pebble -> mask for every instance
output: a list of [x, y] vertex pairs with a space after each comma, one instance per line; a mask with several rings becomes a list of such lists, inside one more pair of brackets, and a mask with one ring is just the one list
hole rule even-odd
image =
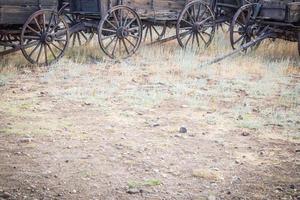
[[242, 136], [246, 136], [245, 137], [250, 135], [251, 134], [247, 132], [243, 132], [242, 135]]
[[24, 143], [28, 143], [32, 142], [32, 138], [27, 137], [25, 138], [21, 138], [19, 141], [19, 142]]
[[158, 123], [156, 123], [151, 126], [153, 127], [157, 127], [161, 125]]
[[179, 132], [180, 133], [187, 133], [187, 128], [185, 127], [180, 127]]
[[0, 192], [0, 197], [6, 199], [10, 198], [12, 195], [10, 193], [6, 192]]
[[128, 194], [136, 194], [141, 193], [141, 190], [136, 188], [131, 188], [126, 191]]

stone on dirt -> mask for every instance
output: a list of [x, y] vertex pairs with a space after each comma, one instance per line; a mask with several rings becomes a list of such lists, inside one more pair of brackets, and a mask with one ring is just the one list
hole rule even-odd
[[187, 128], [185, 127], [180, 127], [179, 132], [180, 133], [187, 133]]
[[0, 198], [6, 199], [11, 198], [12, 195], [10, 193], [3, 191], [1, 192], [0, 190]]
[[26, 138], [22, 138], [18, 141], [21, 143], [31, 143], [32, 142], [32, 138], [28, 137], [24, 137]]
[[242, 136], [246, 136], [245, 137], [250, 135], [250, 133], [248, 132], [244, 132], [243, 131]]
[[141, 190], [136, 188], [129, 188], [126, 192], [129, 194], [136, 194], [141, 193]]

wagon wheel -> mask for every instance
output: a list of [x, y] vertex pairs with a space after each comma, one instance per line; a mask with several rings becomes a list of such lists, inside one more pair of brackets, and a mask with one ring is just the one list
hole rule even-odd
[[176, 33], [178, 42], [180, 46], [184, 48], [188, 48], [192, 50], [203, 49], [208, 47], [211, 43], [214, 36], [215, 30], [215, 18], [213, 13], [209, 6], [205, 3], [197, 0], [189, 3], [182, 11], [177, 22]]
[[148, 42], [152, 43], [156, 41], [161, 40], [165, 35], [167, 27], [166, 25], [161, 26], [157, 26], [150, 22], [145, 22], [143, 26], [143, 33], [144, 31], [143, 38], [144, 38], [143, 40], [144, 42]]
[[0, 52], [12, 49], [13, 48], [18, 45], [18, 44], [20, 40], [19, 32], [18, 34], [14, 33], [1, 33], [0, 31], [0, 43], [1, 41], [0, 48], [1, 46], [0, 51]]
[[[78, 46], [87, 45], [92, 39], [94, 35], [94, 31], [89, 28], [85, 28], [85, 29], [78, 31], [79, 32], [70, 33], [70, 44], [73, 46], [71, 47]], [[70, 28], [78, 24], [79, 23], [81, 23], [80, 15], [75, 15], [77, 14], [70, 13], [69, 8], [69, 4], [65, 4], [67, 5], [63, 6], [59, 13], [64, 16], [65, 20]]]
[[135, 11], [130, 8], [126, 6], [114, 6], [108, 13], [101, 21], [98, 28], [98, 35], [99, 43], [101, 48], [104, 52], [106, 54], [111, 58], [115, 58], [119, 59], [126, 58], [130, 56], [136, 52], [140, 45], [142, 38], [142, 33], [143, 29], [141, 21], [138, 15]]
[[22, 30], [21, 37], [21, 49], [23, 54], [27, 60], [33, 64], [44, 64], [49, 65], [61, 58], [64, 54], [67, 48], [69, 40], [69, 35], [68, 26], [63, 17], [59, 16], [58, 13], [51, 10], [40, 10], [31, 15], [24, 25]]
[[[260, 34], [260, 30], [258, 26], [256, 26], [253, 19], [253, 15], [255, 11], [255, 8], [257, 4], [248, 4], [246, 5], [241, 7], [234, 16], [232, 22], [230, 26], [230, 39], [231, 45], [233, 49], [236, 49], [243, 45], [252, 41]], [[256, 48], [260, 45], [258, 43], [252, 48]]]

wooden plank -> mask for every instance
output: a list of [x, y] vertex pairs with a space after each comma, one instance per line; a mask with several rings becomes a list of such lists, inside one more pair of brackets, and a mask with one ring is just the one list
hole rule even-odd
[[[21, 25], [25, 23], [26, 21], [32, 14], [41, 9], [37, 6], [29, 6], [25, 7], [19, 6], [4, 6], [0, 7], [0, 24], [3, 25], [10, 25], [14, 24], [17, 25]], [[45, 6], [45, 8], [54, 9], [57, 7], [49, 6]]]
[[58, 4], [58, 0], [0, 0], [0, 6], [38, 6], [39, 4], [39, 2], [42, 6], [45, 5], [56, 5]]

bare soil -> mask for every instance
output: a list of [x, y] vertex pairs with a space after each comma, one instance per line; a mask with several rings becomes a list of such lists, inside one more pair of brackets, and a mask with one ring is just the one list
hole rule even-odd
[[[252, 62], [247, 63], [234, 73], [228, 72], [234, 68], [213, 67], [208, 74], [204, 69], [193, 69], [184, 70], [172, 62], [169, 67], [160, 64], [138, 63], [135, 58], [124, 63], [114, 63], [110, 61], [103, 64], [76, 64], [65, 60], [49, 69], [37, 69], [21, 72], [8, 79], [0, 88], [0, 198], [17, 199], [183, 199], [300, 199], [299, 133], [300, 129], [299, 103], [300, 81], [299, 70], [270, 77], [269, 71], [257, 70], [249, 71]], [[182, 126], [186, 131], [179, 131]]]

